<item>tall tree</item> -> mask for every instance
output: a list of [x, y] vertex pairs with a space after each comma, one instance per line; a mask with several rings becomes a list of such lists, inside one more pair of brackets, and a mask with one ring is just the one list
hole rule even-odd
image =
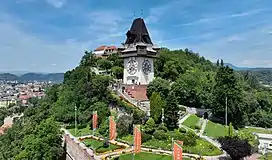
[[159, 93], [155, 92], [153, 92], [151, 97], [150, 100], [150, 115], [154, 120], [157, 123], [159, 123], [161, 119], [162, 113], [162, 108], [164, 108], [165, 103], [163, 99], [161, 97]]
[[213, 105], [213, 113], [215, 116], [224, 118], [225, 117], [226, 99], [227, 101], [227, 106], [228, 122], [233, 122], [234, 127], [240, 127], [244, 125], [244, 120], [245, 112], [243, 101], [243, 94], [244, 94], [240, 84], [235, 74], [233, 69], [232, 69], [227, 66], [228, 67], [221, 67], [219, 68], [215, 77], [215, 85], [213, 91], [214, 98]]
[[165, 122], [168, 129], [172, 130], [176, 128], [178, 128], [178, 124], [180, 107], [179, 108], [178, 103], [175, 95], [174, 92], [170, 92], [168, 96], [167, 95], [166, 104], [164, 108], [165, 114]]

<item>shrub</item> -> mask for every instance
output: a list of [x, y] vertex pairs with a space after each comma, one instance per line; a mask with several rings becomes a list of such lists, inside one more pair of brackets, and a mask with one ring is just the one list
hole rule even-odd
[[142, 132], [142, 143], [144, 143], [151, 139], [152, 139], [152, 135]]
[[87, 124], [80, 124], [82, 125], [78, 125], [77, 128], [78, 129], [82, 129], [87, 127]]
[[75, 125], [73, 124], [66, 126], [66, 129], [70, 129], [75, 128]]
[[154, 135], [155, 139], [162, 140], [163, 140], [168, 138], [167, 132], [166, 134], [165, 132], [161, 130], [158, 130], [154, 132]]
[[167, 128], [164, 124], [160, 124], [157, 129], [157, 130], [161, 130], [165, 132], [169, 131], [168, 130]]
[[188, 132], [187, 131], [186, 129], [182, 127], [183, 128], [179, 128], [179, 132], [184, 133]]

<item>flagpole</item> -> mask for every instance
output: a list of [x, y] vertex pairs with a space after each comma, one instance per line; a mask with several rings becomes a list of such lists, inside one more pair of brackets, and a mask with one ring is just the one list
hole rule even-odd
[[172, 160], [174, 160], [174, 150], [173, 143], [174, 141], [172, 137]]
[[75, 135], [74, 135], [76, 138], [76, 134], [77, 124], [76, 115], [77, 117], [76, 111], [77, 113], [77, 108], [75, 104]]
[[134, 147], [135, 143], [135, 125], [133, 123], [133, 140], [132, 149], [133, 153], [132, 160], [134, 160], [135, 153], [134, 150], [135, 145]]
[[[110, 140], [111, 136], [110, 138], [111, 134], [110, 136], [111, 130], [109, 128], [109, 160], [110, 158], [110, 151], [111, 153], [110, 144]], [[111, 126], [111, 117], [109, 117], [109, 126]]]

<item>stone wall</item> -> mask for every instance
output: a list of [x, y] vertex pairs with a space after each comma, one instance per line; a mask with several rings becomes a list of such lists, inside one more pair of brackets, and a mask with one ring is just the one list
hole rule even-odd
[[99, 158], [96, 158], [92, 151], [84, 145], [75, 139], [70, 137], [67, 133], [66, 135], [64, 135], [65, 142], [66, 154], [67, 152], [66, 160], [95, 160]]

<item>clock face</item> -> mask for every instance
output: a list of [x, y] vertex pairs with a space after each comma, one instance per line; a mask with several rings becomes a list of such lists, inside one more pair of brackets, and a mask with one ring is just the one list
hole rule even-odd
[[130, 60], [128, 63], [127, 70], [130, 75], [134, 75], [136, 73], [137, 69], [137, 61], [135, 60]]
[[151, 65], [150, 61], [146, 59], [146, 61], [145, 59], [142, 65], [143, 72], [147, 75], [151, 72]]

